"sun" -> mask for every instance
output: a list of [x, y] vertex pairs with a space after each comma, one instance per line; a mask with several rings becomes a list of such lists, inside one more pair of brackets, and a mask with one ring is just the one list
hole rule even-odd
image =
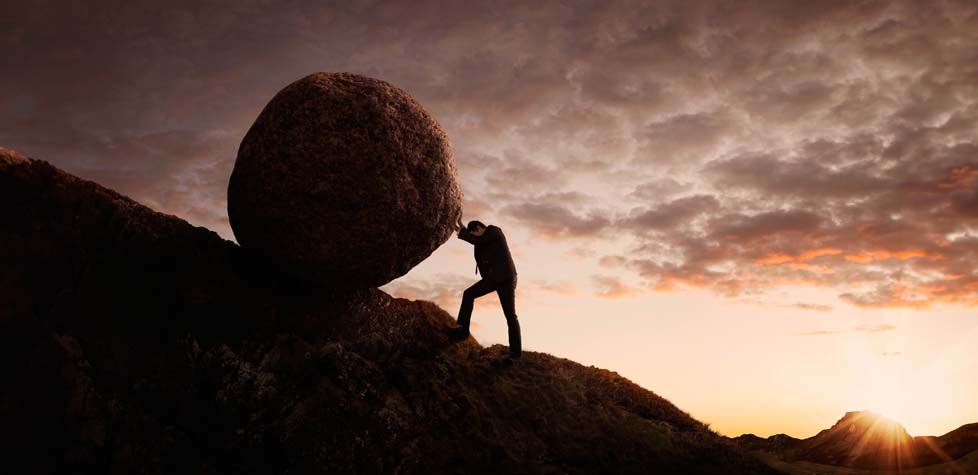
[[871, 411], [900, 424], [913, 436], [926, 435], [941, 435], [933, 432], [938, 419], [942, 419], [949, 415], [944, 413], [954, 406], [948, 399], [948, 395], [940, 384], [936, 384], [934, 375], [904, 367], [882, 367], [865, 381], [861, 399], [863, 409]]
[[912, 431], [911, 427], [917, 420], [918, 415], [914, 409], [909, 406], [906, 396], [899, 393], [888, 392], [887, 394], [875, 395], [865, 409], [882, 417], [898, 423], [904, 426], [911, 435], [919, 435]]

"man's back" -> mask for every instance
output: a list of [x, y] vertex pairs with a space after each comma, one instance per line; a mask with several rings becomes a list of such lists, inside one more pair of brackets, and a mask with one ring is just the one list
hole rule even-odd
[[510, 280], [515, 277], [517, 273], [513, 259], [505, 236], [500, 228], [494, 225], [488, 225], [481, 236], [475, 236], [464, 229], [460, 230], [459, 238], [474, 244], [474, 254], [478, 269], [484, 278], [496, 281]]

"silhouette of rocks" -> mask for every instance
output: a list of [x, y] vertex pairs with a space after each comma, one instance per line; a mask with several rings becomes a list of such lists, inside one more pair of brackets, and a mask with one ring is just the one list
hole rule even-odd
[[900, 424], [869, 411], [850, 411], [830, 428], [820, 432], [811, 438], [801, 441], [794, 447], [793, 454], [796, 458], [824, 464], [867, 469], [883, 468], [888, 469], [911, 465], [917, 460], [913, 439]]
[[198, 473], [221, 474], [296, 473], [543, 473], [772, 474], [664, 399], [612, 372], [525, 350], [521, 362], [508, 368], [497, 364], [507, 351], [503, 346], [484, 348], [471, 338], [457, 343], [446, 336], [454, 318], [431, 302], [393, 298], [378, 289], [303, 292], [253, 273], [241, 248], [206, 229], [154, 211], [108, 189], [0, 148], [0, 370], [0, 445], [4, 450], [0, 473]]
[[797, 439], [780, 433], [764, 439], [751, 434], [744, 434], [731, 440], [744, 450], [766, 452], [777, 456], [780, 461], [791, 463], [803, 461], [833, 466], [872, 470], [876, 473], [899, 471], [910, 468], [946, 464], [940, 467], [934, 467], [925, 473], [972, 473], [966, 469], [968, 461], [960, 465], [955, 461], [978, 453], [978, 424], [967, 424], [940, 436], [912, 436], [897, 422], [870, 411], [849, 411], [831, 427], [807, 439]]
[[777, 434], [764, 438], [759, 437], [753, 434], [743, 434], [743, 435], [730, 439], [744, 449], [752, 451], [757, 450], [763, 450], [778, 453], [782, 453], [792, 448], [800, 442], [801, 440], [784, 434]]
[[231, 226], [241, 247], [264, 258], [281, 271], [297, 277], [351, 287], [378, 287], [408, 272], [452, 236], [453, 224], [461, 214], [461, 194], [449, 140], [435, 120], [406, 92], [384, 81], [347, 73], [315, 73], [283, 88], [266, 106], [241, 142], [228, 191], [228, 209]]

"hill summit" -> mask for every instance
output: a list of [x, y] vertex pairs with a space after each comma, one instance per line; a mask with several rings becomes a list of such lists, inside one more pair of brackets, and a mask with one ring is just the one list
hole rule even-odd
[[[781, 433], [764, 439], [749, 433], [731, 439], [745, 450], [764, 454], [760, 457], [776, 468], [809, 473], [810, 466], [790, 468], [795, 462], [810, 462], [829, 466], [868, 470], [878, 473], [899, 473], [907, 469], [918, 467], [929, 467], [940, 473], [945, 469], [950, 473], [973, 473], [961, 467], [978, 467], [978, 423], [964, 425], [942, 436], [923, 436], [911, 437], [901, 424], [871, 411], [852, 411], [847, 413], [832, 426], [807, 439], [797, 439]], [[964, 461], [965, 465], [959, 466], [958, 461]]]
[[293, 279], [252, 259], [235, 244], [173, 216], [158, 213], [118, 193], [66, 173], [49, 164], [0, 148], [0, 366], [6, 377], [0, 399], [0, 443], [6, 451], [3, 473], [559, 473], [768, 474], [770, 470], [669, 402], [617, 374], [542, 353], [526, 352], [518, 365], [502, 365], [503, 347], [483, 347], [473, 339], [451, 342], [444, 332], [454, 319], [431, 302], [396, 299], [373, 287], [340, 291]]
[[912, 465], [916, 457], [913, 439], [901, 424], [870, 411], [853, 411], [847, 413], [830, 428], [824, 430], [795, 446], [795, 451], [803, 455], [803, 459], [823, 464], [865, 468], [892, 468]]

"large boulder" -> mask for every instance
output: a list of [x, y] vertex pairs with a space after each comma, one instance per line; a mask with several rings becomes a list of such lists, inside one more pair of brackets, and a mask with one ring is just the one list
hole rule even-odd
[[293, 277], [348, 287], [377, 287], [407, 273], [448, 239], [461, 212], [461, 194], [449, 139], [435, 120], [406, 92], [384, 81], [348, 73], [315, 73], [286, 86], [267, 104], [241, 142], [228, 190], [228, 213], [235, 236], [244, 249]]

